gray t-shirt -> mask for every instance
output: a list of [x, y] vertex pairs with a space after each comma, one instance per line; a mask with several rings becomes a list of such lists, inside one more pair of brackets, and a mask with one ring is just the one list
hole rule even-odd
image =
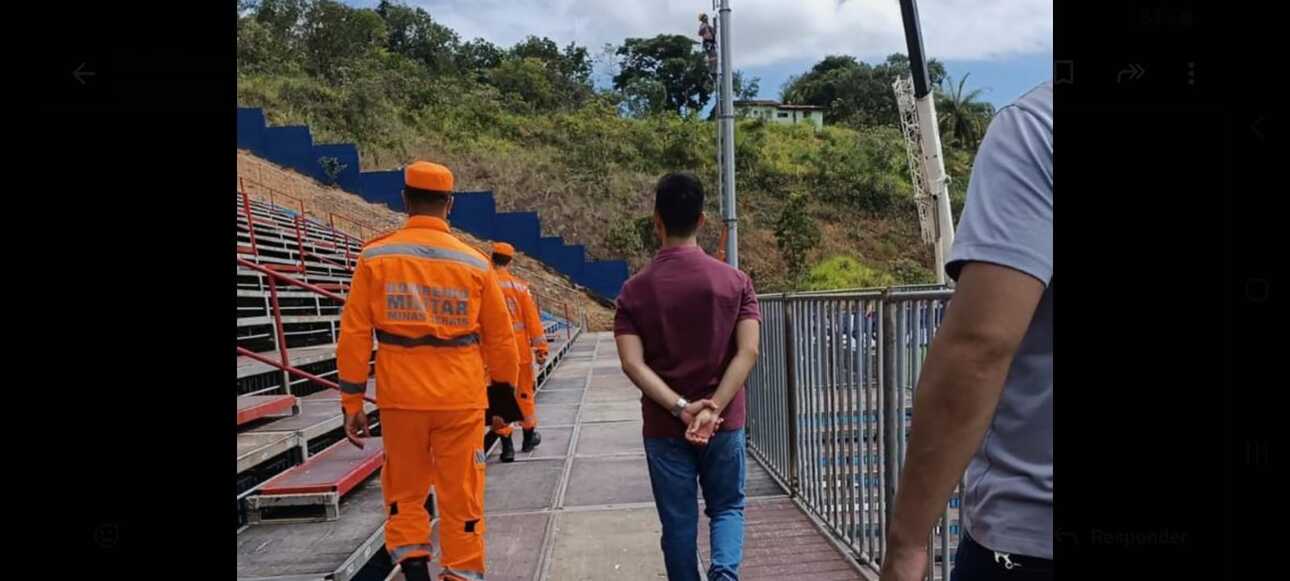
[[1046, 287], [1008, 373], [1000, 401], [982, 443], [965, 472], [962, 517], [966, 531], [981, 545], [995, 551], [1051, 559], [1053, 552], [1053, 90], [1051, 80], [1035, 88], [995, 115], [975, 160], [964, 208], [946, 272], [956, 279], [964, 262], [986, 262], [1009, 267], [1039, 279]]

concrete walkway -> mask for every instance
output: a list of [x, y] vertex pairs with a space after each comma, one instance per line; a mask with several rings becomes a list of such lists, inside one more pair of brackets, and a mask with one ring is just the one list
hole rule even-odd
[[[517, 453], [517, 462], [501, 465], [495, 449], [489, 457], [485, 498], [487, 535], [487, 578], [491, 581], [629, 581], [666, 579], [659, 542], [660, 526], [652, 499], [641, 436], [640, 393], [622, 372], [611, 333], [584, 334], [536, 397], [542, 443], [532, 454]], [[748, 580], [792, 578], [825, 581], [863, 578], [784, 493], [759, 464], [750, 457], [746, 507], [745, 555], [740, 578]], [[707, 552], [706, 517], [701, 517], [699, 542], [706, 566]]]

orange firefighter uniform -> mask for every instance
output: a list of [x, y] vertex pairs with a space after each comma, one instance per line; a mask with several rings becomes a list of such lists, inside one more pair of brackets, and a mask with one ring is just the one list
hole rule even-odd
[[[536, 303], [525, 281], [505, 268], [497, 268], [498, 278], [512, 322], [515, 342], [519, 357], [518, 382], [516, 392], [518, 404], [523, 414], [522, 428], [526, 430], [534, 430], [537, 425], [535, 394], [534, 352], [538, 352], [543, 360], [548, 355], [548, 346]], [[514, 248], [508, 243], [494, 243], [493, 253], [508, 257], [514, 257]], [[510, 437], [513, 431], [510, 423], [498, 427], [495, 423], [494, 432], [502, 437]]]
[[[371, 240], [360, 254], [342, 316], [337, 358], [343, 408], [347, 416], [362, 412], [362, 398], [369, 374], [373, 332], [379, 344], [375, 361], [377, 396], [386, 460], [380, 477], [389, 517], [386, 526], [386, 547], [395, 562], [431, 554], [431, 523], [425, 504], [432, 484], [437, 492], [440, 508], [443, 579], [482, 580], [485, 562], [483, 511], [485, 479], [483, 440], [487, 402], [486, 379], [516, 385], [517, 355], [505, 299], [487, 258], [452, 235], [445, 219], [415, 214], [403, 227]], [[417, 162], [405, 168], [406, 185], [432, 191], [452, 192], [452, 174], [441, 165]]]

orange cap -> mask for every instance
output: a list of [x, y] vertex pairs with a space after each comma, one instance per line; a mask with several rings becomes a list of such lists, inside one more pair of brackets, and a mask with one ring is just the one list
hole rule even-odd
[[514, 257], [514, 249], [511, 244], [502, 242], [493, 243], [492, 253], [508, 257]]
[[453, 175], [449, 169], [442, 165], [424, 161], [417, 161], [405, 167], [405, 186], [426, 190], [445, 192], [453, 192], [454, 182]]

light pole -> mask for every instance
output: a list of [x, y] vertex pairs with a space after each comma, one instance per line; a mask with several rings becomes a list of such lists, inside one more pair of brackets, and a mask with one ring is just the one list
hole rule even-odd
[[729, 0], [720, 0], [720, 6], [718, 22], [718, 48], [720, 52], [720, 95], [718, 115], [720, 130], [719, 144], [721, 151], [720, 184], [722, 192], [722, 200], [727, 237], [726, 262], [738, 269], [737, 221], [734, 164], [734, 118], [732, 77], [733, 69], [731, 58], [731, 24]]

